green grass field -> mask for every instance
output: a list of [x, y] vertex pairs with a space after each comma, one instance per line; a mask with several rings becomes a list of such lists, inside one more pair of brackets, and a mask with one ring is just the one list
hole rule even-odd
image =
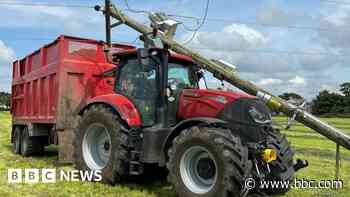
[[[156, 196], [176, 196], [167, 183], [153, 182], [138, 184], [126, 183], [121, 185], [111, 186], [98, 183], [66, 182], [63, 181], [52, 184], [11, 184], [7, 182], [7, 169], [12, 168], [59, 168], [70, 169], [70, 167], [55, 167], [54, 162], [57, 158], [57, 152], [55, 147], [49, 147], [46, 152], [46, 156], [40, 156], [25, 158], [15, 155], [11, 151], [10, 136], [10, 127], [11, 123], [10, 114], [5, 112], [0, 112], [0, 197], [13, 196], [40, 196], [44, 197], [51, 196], [60, 197], [67, 196], [119, 196], [117, 197], [145, 196], [149, 197]], [[333, 180], [335, 172], [335, 144], [300, 124], [296, 124], [290, 131], [283, 131], [291, 142], [296, 152], [296, 158], [308, 159], [310, 167], [300, 170], [297, 174], [297, 179], [320, 180]], [[344, 188], [339, 190], [311, 189], [293, 189], [285, 195], [292, 197], [307, 196], [350, 196], [350, 151], [341, 148], [341, 154], [342, 158], [341, 165], [341, 178], [344, 184]], [[345, 131], [350, 135], [350, 119], [326, 118], [325, 121]], [[275, 120], [277, 124], [282, 126], [286, 121], [286, 117], [277, 117]]]

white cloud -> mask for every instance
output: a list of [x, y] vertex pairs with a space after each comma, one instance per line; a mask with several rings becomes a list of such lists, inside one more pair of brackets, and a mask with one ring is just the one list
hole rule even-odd
[[258, 82], [256, 83], [260, 86], [273, 85], [284, 83], [283, 82], [281, 79], [270, 78], [264, 78], [266, 79], [262, 79]]
[[[18, 5], [0, 5], [2, 22], [0, 23], [0, 27], [23, 28], [37, 28], [51, 30], [59, 27], [61, 33], [71, 34], [70, 33], [79, 33], [79, 31], [83, 31], [88, 29], [90, 31], [103, 31], [103, 19], [102, 14], [97, 13], [92, 9], [79, 8], [59, 7], [55, 7], [43, 5], [37, 5], [33, 6], [25, 5], [26, 6]], [[20, 1], [14, 1], [15, 3]]]
[[[8, 9], [10, 9], [16, 12], [25, 13], [27, 14], [30, 13], [30, 15], [35, 16], [40, 16], [45, 15], [53, 17], [64, 18], [74, 15], [74, 11], [69, 8], [65, 7], [55, 7], [43, 5], [28, 6], [28, 5], [23, 6], [19, 5], [11, 5], [6, 7]], [[19, 3], [21, 2], [14, 1], [14, 3]]]
[[[258, 53], [250, 52], [250, 50], [259, 50], [259, 48], [270, 48], [273, 44], [270, 39], [258, 30], [245, 25], [232, 24], [225, 27], [221, 31], [209, 32], [199, 32], [191, 44], [190, 47], [201, 52], [205, 56], [212, 58], [221, 59], [237, 65], [237, 69], [242, 78], [255, 82], [258, 85], [271, 91], [275, 94], [280, 94], [288, 90], [288, 91], [305, 92], [305, 89], [299, 89], [307, 83], [305, 79], [299, 76], [295, 77], [299, 71], [297, 67], [299, 59], [294, 56], [284, 54], [264, 53]], [[182, 39], [188, 38], [192, 34], [186, 34]], [[241, 49], [244, 51], [237, 51], [237, 49]]]
[[326, 9], [329, 7], [325, 7], [324, 11], [323, 9], [323, 14], [322, 18], [323, 22], [327, 22], [329, 24], [339, 27], [346, 25], [347, 25], [348, 22], [345, 20], [347, 20], [349, 16], [350, 6], [345, 4], [340, 4], [333, 6], [332, 9]]
[[343, 48], [346, 52], [350, 46], [350, 36], [349, 32], [350, 20], [350, 5], [344, 4], [337, 4], [330, 7], [332, 8], [326, 7], [322, 10], [320, 20], [320, 26], [324, 29], [328, 29], [332, 31], [319, 31], [320, 41], [327, 46], [333, 48]]
[[13, 50], [5, 45], [5, 44], [1, 39], [0, 41], [0, 62], [8, 62], [13, 60], [15, 56], [15, 54]]
[[317, 23], [317, 20], [313, 17], [307, 13], [301, 12], [297, 10], [286, 9], [282, 7], [282, 2], [273, 0], [269, 0], [264, 3], [262, 7], [258, 12], [256, 18], [257, 22], [264, 24], [282, 25], [299, 25], [307, 23]]
[[[261, 32], [253, 28], [246, 25], [236, 24], [230, 24], [217, 31], [211, 32], [199, 32], [188, 47], [201, 52], [205, 56], [210, 58], [221, 59], [236, 65], [239, 72], [252, 73], [258, 73], [260, 74], [259, 78], [280, 78], [271, 76], [274, 75], [284, 75], [287, 73], [294, 71], [294, 66], [290, 66], [294, 61], [293, 57], [282, 54], [262, 53], [254, 53], [254, 50], [258, 50], [261, 48], [268, 48], [274, 43], [271, 43], [270, 39]], [[186, 33], [181, 40], [189, 40], [187, 39], [193, 35], [191, 33]], [[258, 80], [252, 79], [256, 81]]]
[[263, 9], [259, 10], [261, 11], [257, 14], [257, 21], [261, 23], [268, 24], [284, 24], [289, 23], [290, 19], [290, 18], [287, 13], [286, 13], [276, 5], [269, 5]]
[[15, 56], [15, 54], [13, 50], [7, 46], [6, 46], [4, 42], [0, 40], [0, 91], [7, 91], [7, 93], [10, 89], [11, 76], [12, 62], [14, 60]]
[[[263, 46], [267, 41], [266, 37], [261, 33], [252, 28], [245, 25], [239, 24], [232, 24], [224, 27], [221, 31], [207, 32], [198, 32], [197, 34], [191, 43], [191, 46], [196, 46], [209, 47], [214, 49], [216, 48], [221, 50], [219, 51], [230, 51], [238, 49], [242, 49], [255, 48]], [[182, 36], [179, 40], [185, 41], [192, 37], [192, 33], [187, 33]]]
[[272, 85], [281, 84], [283, 81], [279, 79], [269, 78], [265, 78], [267, 79], [261, 79], [257, 84], [261, 86]]
[[294, 78], [289, 80], [290, 83], [297, 85], [305, 85], [306, 83], [305, 79], [299, 76], [295, 76]]
[[[274, 46], [275, 44], [271, 38], [254, 28], [244, 25], [231, 24], [220, 30], [212, 32], [199, 32], [189, 47], [200, 52], [200, 53], [209, 58], [222, 59], [236, 65], [240, 76], [245, 79], [255, 82], [259, 86], [268, 90], [277, 95], [287, 92], [297, 92], [310, 101], [322, 88], [319, 82], [321, 78], [323, 83], [328, 84], [333, 87], [337, 87], [339, 82], [335, 81], [335, 78], [329, 73], [329, 69], [335, 69], [338, 63], [338, 59], [336, 55], [338, 51], [326, 47], [319, 43], [315, 43], [299, 50], [302, 53], [310, 53], [310, 55], [296, 55], [273, 53], [255, 53], [254, 51], [264, 50]], [[193, 35], [189, 33], [183, 36], [183, 40]], [[293, 36], [289, 39], [295, 39], [295, 34], [285, 36]], [[219, 84], [221, 83], [213, 81], [211, 84]], [[335, 55], [326, 55], [329, 53]], [[240, 49], [243, 51], [236, 51]]]
[[267, 38], [260, 32], [256, 31], [256, 30], [251, 28], [246, 25], [242, 24], [232, 24], [228, 26], [226, 26], [224, 27], [223, 32], [225, 33], [232, 34], [236, 34], [240, 35], [243, 40], [251, 46], [260, 46], [266, 43], [267, 42]]

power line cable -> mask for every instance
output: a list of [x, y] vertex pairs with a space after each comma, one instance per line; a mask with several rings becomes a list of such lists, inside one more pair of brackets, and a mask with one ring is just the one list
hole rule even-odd
[[194, 32], [199, 30], [205, 23], [207, 19], [208, 13], [209, 8], [210, 0], [207, 0], [206, 6], [205, 9], [204, 16], [201, 18], [203, 19], [197, 18], [197, 21], [201, 21], [197, 27], [193, 28], [188, 27], [182, 23], [182, 24], [187, 31], [191, 31]]
[[186, 45], [193, 41], [193, 40], [196, 36], [201, 27], [205, 24], [208, 14], [210, 2], [210, 0], [207, 0], [206, 6], [205, 8], [205, 12], [201, 22], [197, 27], [193, 29], [188, 28], [183, 24], [185, 23], [182, 23], [184, 28], [188, 30], [189, 31], [193, 31], [192, 37], [184, 43], [182, 44]]
[[4, 2], [0, 1], [0, 7], [1, 5], [12, 6], [36, 6], [43, 7], [41, 6], [52, 7], [63, 7], [86, 8], [94, 8], [94, 6], [90, 6], [77, 4], [61, 4], [43, 3], [36, 3], [18, 2]]
[[124, 0], [124, 2], [127, 8], [126, 11], [128, 11], [139, 14], [141, 13], [142, 14], [146, 14], [150, 13], [150, 11], [142, 10], [136, 10], [130, 7], [128, 0]]

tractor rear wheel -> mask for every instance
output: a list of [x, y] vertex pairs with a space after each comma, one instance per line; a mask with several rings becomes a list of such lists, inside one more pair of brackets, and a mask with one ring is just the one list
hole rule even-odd
[[244, 179], [249, 171], [248, 156], [248, 151], [246, 147], [241, 144], [240, 138], [232, 135], [230, 130], [220, 128], [204, 127], [199, 127], [195, 126], [187, 130], [182, 131], [182, 133], [174, 139], [172, 146], [168, 152], [169, 159], [167, 165], [169, 172], [169, 181], [173, 184], [174, 188], [180, 197], [189, 197], [234, 196], [239, 195], [243, 188]]
[[[277, 160], [271, 162], [270, 167], [271, 173], [267, 177], [268, 180], [281, 181], [289, 181], [292, 183], [294, 176], [295, 171], [293, 162], [294, 152], [289, 143], [285, 135], [281, 133], [278, 129], [272, 129], [269, 133], [267, 141], [268, 147], [273, 148], [277, 151]], [[280, 194], [286, 193], [290, 188], [280, 188], [278, 189], [271, 189], [264, 192], [271, 195]]]
[[122, 131], [121, 126], [121, 122], [118, 116], [109, 108], [103, 105], [95, 105], [86, 110], [83, 114], [75, 131], [74, 146], [74, 150], [73, 154], [75, 167], [80, 170], [85, 170], [92, 171], [101, 170], [102, 181], [106, 183], [113, 184], [118, 181], [123, 177], [127, 176], [128, 172], [127, 140], [128, 138], [127, 134]]

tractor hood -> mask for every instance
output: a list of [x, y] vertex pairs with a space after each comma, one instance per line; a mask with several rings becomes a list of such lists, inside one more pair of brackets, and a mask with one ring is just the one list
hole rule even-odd
[[241, 92], [232, 92], [216, 90], [200, 89], [184, 89], [180, 95], [179, 104], [178, 115], [181, 119], [185, 119], [197, 117], [216, 117], [224, 110], [225, 106], [230, 105], [235, 102], [241, 100], [257, 100], [257, 98]]
[[265, 128], [269, 128], [271, 124], [271, 118], [270, 111], [266, 105], [262, 101], [255, 97], [239, 92], [232, 92], [212, 90], [184, 89], [180, 97], [180, 103], [177, 116], [181, 119], [204, 117], [208, 117], [217, 118], [226, 121], [231, 129], [239, 133], [244, 141], [257, 142], [265, 140], [266, 134], [264, 130]]

